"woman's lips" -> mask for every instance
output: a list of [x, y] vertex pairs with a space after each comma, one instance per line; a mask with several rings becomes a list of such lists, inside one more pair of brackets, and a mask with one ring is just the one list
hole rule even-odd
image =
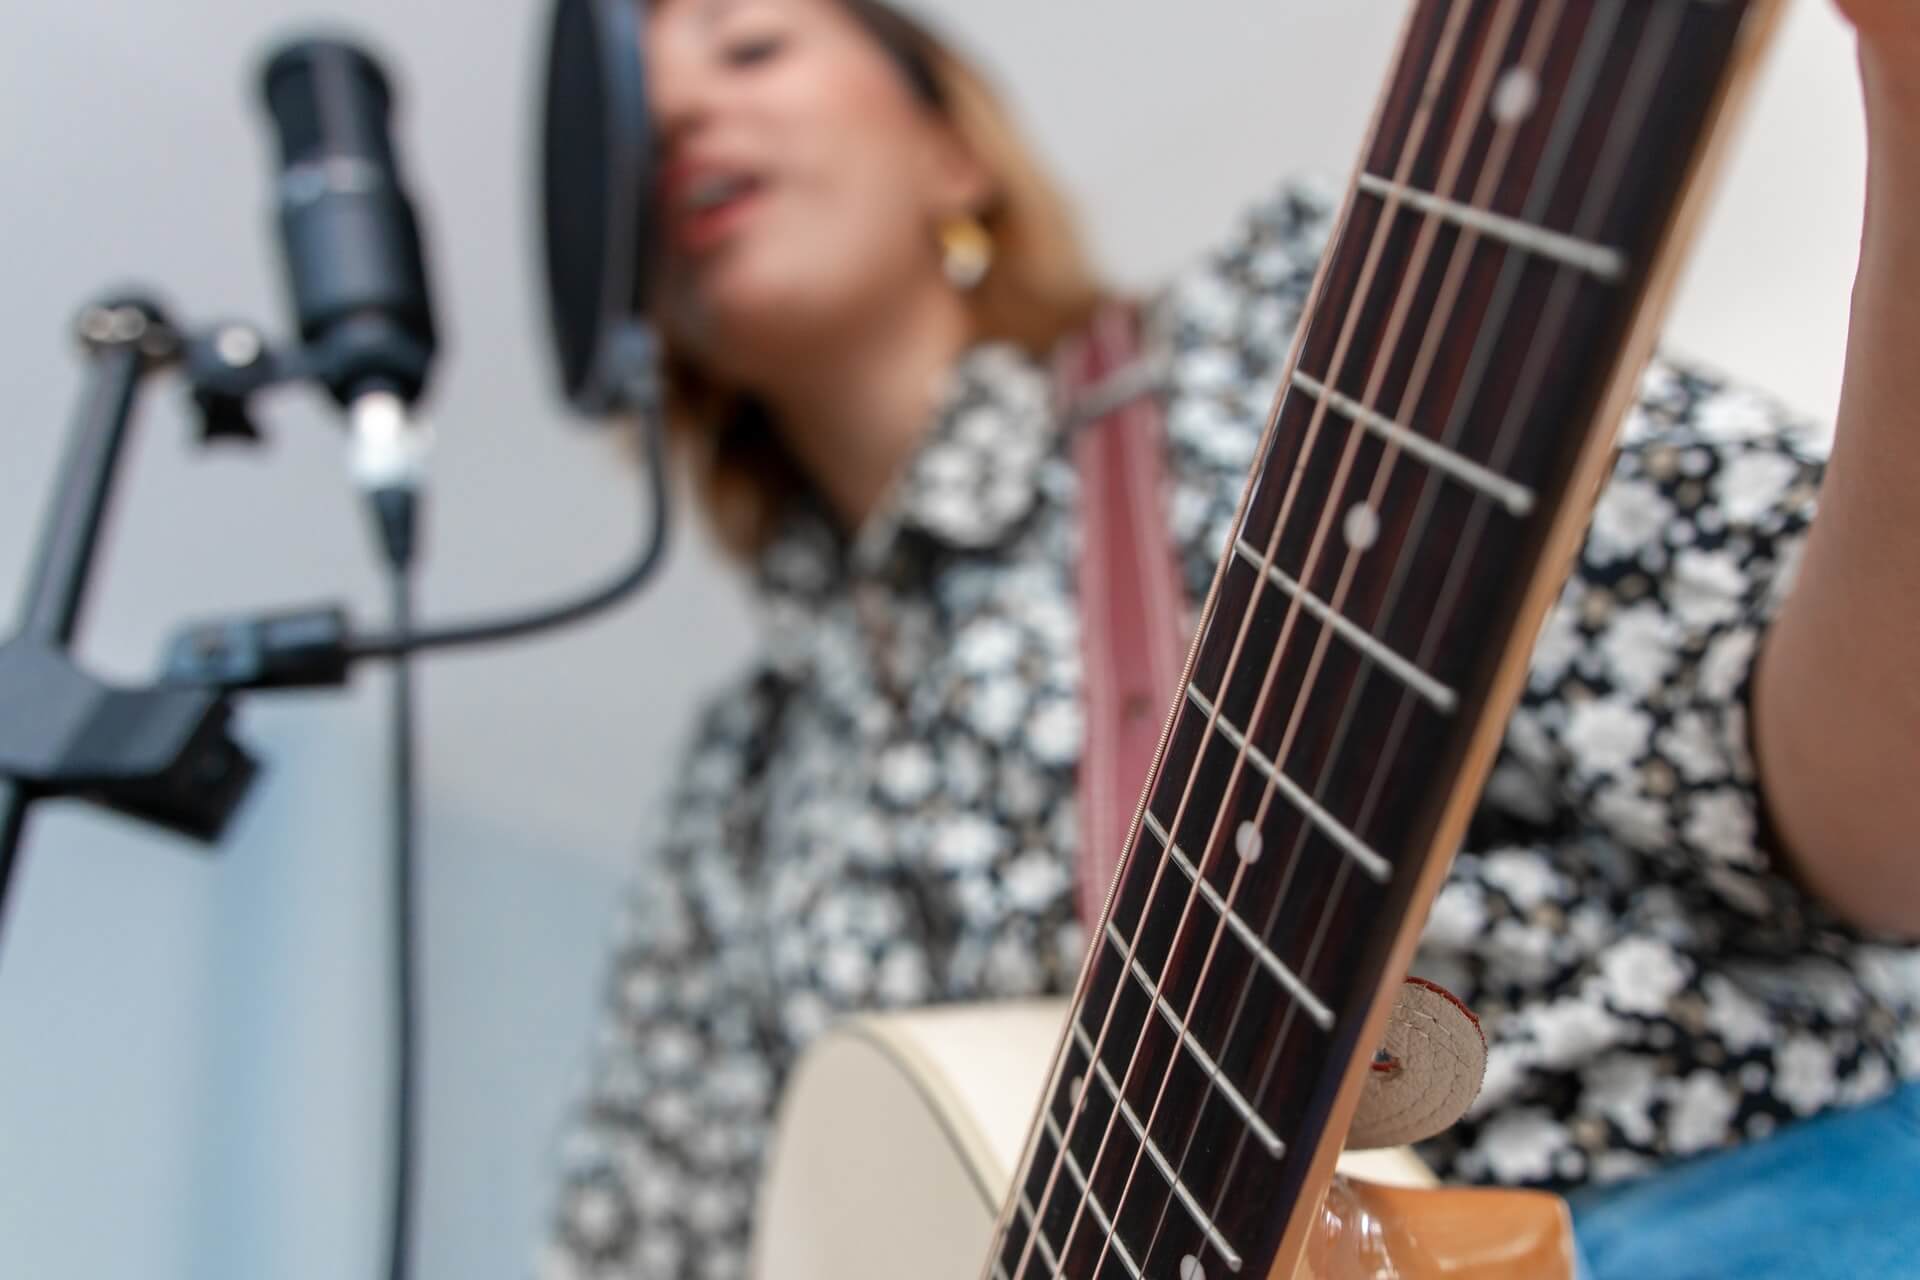
[[703, 255], [712, 252], [734, 236], [762, 197], [763, 187], [757, 182], [745, 184], [739, 191], [719, 203], [698, 210], [682, 208], [674, 224], [674, 241], [676, 248], [691, 255]]

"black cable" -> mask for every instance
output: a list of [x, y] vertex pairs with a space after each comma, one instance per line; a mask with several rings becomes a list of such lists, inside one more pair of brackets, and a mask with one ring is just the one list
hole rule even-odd
[[427, 650], [484, 643], [522, 636], [583, 618], [625, 598], [651, 577], [665, 554], [669, 516], [664, 433], [657, 422], [646, 422], [644, 432], [650, 506], [645, 547], [633, 567], [596, 592], [569, 603], [514, 618], [421, 631], [414, 628], [413, 567], [419, 497], [410, 486], [387, 488], [369, 493], [370, 507], [390, 580], [392, 634], [357, 641], [350, 656], [391, 659], [391, 708], [392, 927], [394, 1074], [392, 1106], [393, 1158], [388, 1280], [408, 1280], [411, 1259], [413, 1198], [417, 1159], [418, 981], [416, 755], [412, 657]]
[[[391, 674], [391, 794], [392, 846], [391, 885], [394, 1042], [392, 1201], [388, 1266], [389, 1280], [405, 1280], [409, 1274], [412, 1208], [416, 1145], [416, 990], [415, 849], [416, 839], [413, 671], [408, 649], [403, 646], [394, 653]], [[406, 636], [414, 613], [411, 568], [405, 563], [390, 565], [391, 622], [399, 636]]]
[[354, 639], [348, 636], [344, 612], [332, 607], [195, 627], [178, 642], [167, 667], [175, 682], [241, 688], [309, 687], [342, 682], [353, 659], [374, 658], [392, 661], [392, 918], [393, 1019], [392, 1172], [388, 1280], [406, 1280], [409, 1274], [417, 1142], [418, 1010], [415, 735], [411, 656], [429, 651], [509, 640], [579, 621], [625, 599], [652, 578], [664, 559], [671, 520], [665, 434], [657, 415], [642, 417], [643, 461], [650, 504], [641, 552], [632, 566], [596, 591], [562, 604], [508, 618], [424, 629], [414, 626], [412, 569], [419, 498], [407, 482], [367, 494], [391, 587], [391, 633]]
[[504, 619], [446, 625], [410, 632], [359, 637], [349, 642], [348, 659], [391, 658], [401, 654], [477, 645], [513, 639], [579, 621], [624, 599], [650, 579], [662, 561], [668, 544], [669, 500], [664, 430], [657, 421], [643, 424], [644, 458], [650, 507], [643, 550], [633, 566], [597, 590], [572, 601]]
[[[25, 824], [28, 796], [25, 788], [8, 777], [0, 776], [0, 912], [4, 911], [8, 890]], [[0, 915], [0, 924], [5, 924], [4, 917]]]

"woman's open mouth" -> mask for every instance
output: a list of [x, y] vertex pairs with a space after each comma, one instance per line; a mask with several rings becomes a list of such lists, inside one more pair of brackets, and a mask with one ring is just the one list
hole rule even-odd
[[764, 191], [764, 184], [754, 176], [738, 172], [706, 171], [674, 184], [673, 219], [675, 246], [683, 252], [696, 255], [707, 253], [718, 247], [734, 234]]

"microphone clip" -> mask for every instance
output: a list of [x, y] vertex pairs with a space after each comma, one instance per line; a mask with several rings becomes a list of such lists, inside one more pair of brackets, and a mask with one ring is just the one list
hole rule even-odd
[[228, 691], [217, 686], [112, 687], [81, 669], [65, 651], [35, 635], [19, 635], [0, 644], [0, 776], [11, 779], [35, 799], [78, 798], [204, 842], [217, 840], [248, 790], [258, 765], [229, 733], [231, 707]]
[[371, 389], [411, 391], [423, 385], [433, 352], [398, 326], [370, 317], [338, 326], [313, 345], [275, 347], [257, 327], [243, 321], [217, 324], [178, 343], [183, 369], [198, 411], [201, 443], [261, 444], [265, 439], [251, 406], [257, 393], [288, 383], [311, 382], [331, 389], [344, 405], [359, 392]]

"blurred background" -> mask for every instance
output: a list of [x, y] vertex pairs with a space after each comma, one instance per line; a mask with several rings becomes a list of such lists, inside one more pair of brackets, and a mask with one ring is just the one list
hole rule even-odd
[[[239, 730], [269, 767], [217, 858], [100, 815], [46, 806], [37, 812], [0, 940], [0, 1275], [35, 1280], [338, 1280], [376, 1275], [386, 1200], [385, 705], [372, 670], [349, 693], [246, 703]], [[423, 596], [430, 618], [540, 600], [600, 576], [628, 553], [640, 505], [632, 473], [613, 443], [562, 419], [551, 386], [533, 252], [532, 153], [544, 3], [502, 0], [466, 8], [408, 0], [189, 0], [0, 5], [0, 629], [9, 623], [78, 383], [67, 323], [76, 305], [119, 281], [149, 282], [187, 323], [240, 315], [283, 327], [256, 79], [261, 50], [285, 34], [329, 25], [373, 41], [402, 86], [396, 129], [424, 220], [446, 342], [430, 413], [439, 430]], [[554, 1131], [585, 1067], [600, 959], [624, 876], [694, 700], [749, 653], [745, 601], [696, 530], [687, 529], [663, 582], [614, 619], [536, 642], [424, 664], [425, 1108], [417, 1274], [478, 1280], [525, 1275], [544, 1211]], [[1242, 207], [1298, 168], [1346, 175], [1405, 0], [1187, 0], [1179, 6], [1088, 0], [920, 0], [994, 66], [1074, 192], [1114, 277], [1151, 283], [1220, 238]], [[269, 450], [200, 452], [178, 386], [161, 382], [145, 401], [82, 650], [106, 674], [145, 679], [166, 636], [186, 618], [343, 597], [372, 622], [383, 599], [363, 516], [345, 481], [339, 428], [316, 396], [294, 392], [268, 402]], [[1849, 39], [1825, 0], [1798, 0], [1669, 330], [1669, 345], [1765, 386], [1811, 417], [1830, 419], [1838, 390], [1865, 164]]]

